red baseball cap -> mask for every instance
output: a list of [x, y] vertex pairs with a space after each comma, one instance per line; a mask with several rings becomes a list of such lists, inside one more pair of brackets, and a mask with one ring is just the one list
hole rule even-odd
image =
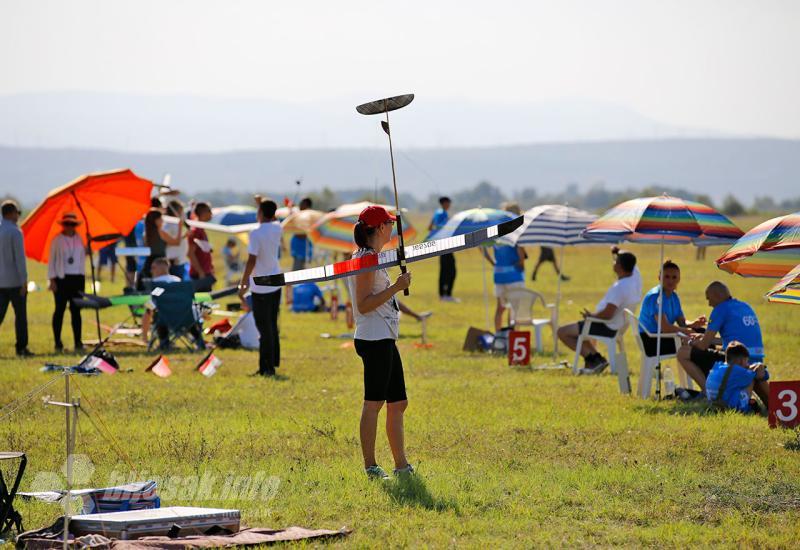
[[383, 206], [371, 205], [362, 210], [359, 216], [359, 221], [370, 227], [377, 227], [388, 221], [396, 221], [396, 217], [388, 212]]

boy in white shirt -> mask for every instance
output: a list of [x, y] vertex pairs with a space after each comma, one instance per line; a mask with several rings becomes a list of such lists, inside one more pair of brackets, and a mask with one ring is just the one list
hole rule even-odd
[[[582, 315], [584, 319], [591, 317], [603, 320], [602, 323], [592, 322], [589, 331], [590, 335], [615, 338], [618, 330], [624, 325], [624, 309], [635, 309], [641, 298], [641, 281], [636, 275], [636, 256], [629, 252], [620, 252], [615, 255], [613, 270], [616, 275], [617, 279], [597, 305], [596, 311], [592, 312], [584, 308]], [[597, 350], [591, 341], [584, 340], [580, 352], [585, 361], [586, 367], [580, 370], [580, 374], [599, 374], [610, 364]], [[559, 339], [572, 350], [576, 350], [578, 338], [583, 328], [585, 321], [560, 326], [557, 332]]]

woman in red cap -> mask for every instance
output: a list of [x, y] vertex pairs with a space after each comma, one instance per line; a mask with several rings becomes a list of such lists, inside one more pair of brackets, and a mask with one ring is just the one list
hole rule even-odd
[[[347, 280], [354, 301], [355, 335], [354, 346], [364, 365], [364, 382], [365, 390], [360, 427], [360, 436], [365, 468], [368, 477], [385, 479], [390, 476], [376, 463], [375, 448], [378, 414], [385, 401], [387, 405], [386, 431], [395, 464], [394, 475], [411, 474], [414, 470], [406, 459], [404, 445], [403, 415], [408, 405], [401, 358], [396, 346], [398, 335], [399, 309], [395, 294], [409, 287], [411, 282], [411, 273], [401, 274], [392, 285], [386, 269], [361, 273]], [[354, 240], [358, 247], [352, 258], [360, 258], [378, 254], [391, 238], [393, 222], [397, 219], [381, 206], [368, 206], [360, 214], [354, 229]]]

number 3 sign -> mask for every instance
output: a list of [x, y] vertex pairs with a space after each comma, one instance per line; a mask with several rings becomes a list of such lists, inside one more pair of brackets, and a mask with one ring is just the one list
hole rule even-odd
[[790, 428], [800, 425], [800, 381], [786, 381], [772, 382], [769, 383], [769, 414], [768, 421], [771, 428], [779, 426]]
[[531, 333], [527, 331], [510, 331], [508, 338], [508, 349], [509, 353], [508, 357], [509, 365], [530, 365], [530, 347]]

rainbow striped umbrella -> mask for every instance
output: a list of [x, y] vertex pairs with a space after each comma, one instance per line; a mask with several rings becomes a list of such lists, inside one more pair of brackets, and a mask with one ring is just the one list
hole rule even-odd
[[666, 195], [633, 199], [615, 206], [594, 222], [590, 224], [584, 232], [585, 238], [595, 240], [624, 240], [641, 243], [674, 244], [692, 243], [701, 246], [705, 246], [731, 243], [742, 236], [743, 232], [726, 217], [707, 205]]
[[767, 300], [771, 302], [795, 304], [800, 306], [800, 263], [795, 268], [788, 272], [766, 295]]
[[[355, 251], [356, 247], [353, 238], [353, 229], [362, 210], [373, 203], [365, 201], [358, 203], [346, 204], [342, 205], [332, 212], [327, 213], [316, 223], [312, 226], [308, 234], [314, 245], [325, 249], [348, 253]], [[406, 244], [416, 237], [416, 231], [406, 217], [403, 217], [403, 234]], [[386, 248], [395, 248], [399, 245], [396, 233], [396, 224], [391, 239]], [[396, 210], [394, 206], [380, 205], [392, 212]]]
[[[665, 194], [658, 197], [649, 197], [630, 200], [617, 205], [587, 227], [583, 234], [587, 239], [600, 240], [624, 240], [640, 243], [657, 243], [661, 245], [661, 259], [659, 266], [664, 262], [664, 244], [680, 244], [691, 243], [702, 246], [730, 243], [741, 237], [744, 233], [726, 217], [707, 205], [670, 196]], [[661, 399], [661, 371], [660, 366], [662, 301], [660, 284], [658, 303], [659, 307], [656, 352], [658, 363], [656, 367], [656, 398]]]
[[747, 277], [762, 277], [779, 278], [785, 275], [800, 263], [800, 211], [792, 214], [767, 220], [750, 230], [716, 261], [717, 266], [725, 271]]

